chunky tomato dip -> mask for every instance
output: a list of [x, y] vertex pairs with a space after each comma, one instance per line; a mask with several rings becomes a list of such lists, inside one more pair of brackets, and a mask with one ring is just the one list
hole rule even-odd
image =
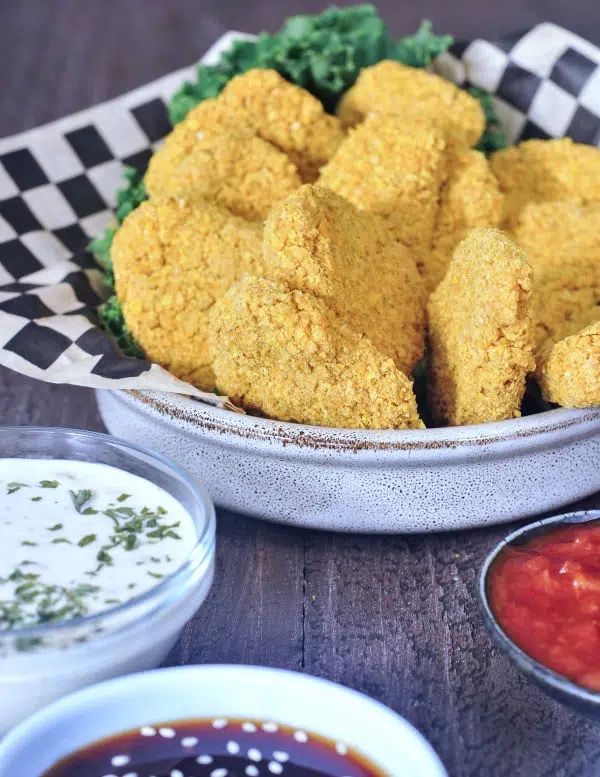
[[488, 598], [491, 608], [503, 630], [520, 648], [537, 661], [589, 689], [600, 691], [600, 522], [560, 526], [517, 546], [507, 546], [499, 555], [490, 569], [487, 587]]

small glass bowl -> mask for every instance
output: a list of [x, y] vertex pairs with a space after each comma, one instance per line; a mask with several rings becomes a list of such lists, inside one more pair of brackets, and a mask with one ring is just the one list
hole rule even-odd
[[171, 650], [186, 622], [193, 616], [208, 594], [214, 574], [215, 534], [215, 510], [207, 491], [174, 463], [146, 449], [108, 435], [87, 431], [45, 427], [0, 427], [0, 458], [51, 459], [76, 460], [110, 465], [151, 481], [171, 494], [186, 510], [194, 521], [198, 536], [197, 543], [181, 566], [149, 591], [122, 604], [91, 616], [60, 623], [0, 631], [0, 737], [18, 722], [43, 706], [66, 694], [102, 680], [158, 666]]
[[535, 536], [545, 533], [554, 526], [592, 522], [600, 520], [600, 509], [562, 514], [532, 523], [513, 532], [498, 544], [486, 558], [480, 572], [477, 591], [480, 607], [485, 625], [494, 640], [503, 653], [511, 659], [525, 676], [553, 698], [579, 714], [596, 723], [600, 723], [600, 692], [596, 692], [579, 685], [535, 660], [512, 641], [500, 625], [490, 605], [487, 594], [488, 574], [493, 563], [500, 553], [509, 545], [517, 546], [527, 542]]

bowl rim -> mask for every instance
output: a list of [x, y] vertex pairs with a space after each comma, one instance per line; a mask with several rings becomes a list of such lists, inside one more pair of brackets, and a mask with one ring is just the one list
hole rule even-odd
[[600, 691], [596, 692], [580, 685], [531, 657], [510, 638], [499, 623], [489, 603], [487, 592], [487, 577], [493, 563], [500, 553], [517, 539], [529, 534], [535, 535], [544, 531], [549, 526], [564, 524], [577, 524], [600, 520], [600, 508], [559, 514], [527, 524], [513, 531], [498, 543], [486, 557], [479, 572], [477, 587], [477, 598], [486, 628], [498, 646], [525, 674], [530, 675], [542, 685], [559, 693], [600, 708]]
[[231, 411], [188, 396], [144, 389], [99, 389], [100, 392], [108, 391], [122, 402], [154, 414], [165, 424], [175, 420], [191, 426], [194, 431], [227, 436], [240, 442], [251, 441], [253, 445], [280, 443], [288, 450], [301, 449], [316, 452], [336, 450], [357, 453], [406, 451], [411, 452], [438, 452], [478, 447], [484, 444], [526, 443], [531, 438], [580, 428], [596, 421], [600, 434], [600, 407], [579, 409], [557, 408], [518, 418], [481, 424], [416, 430], [374, 430], [322, 427], [259, 417]]
[[[196, 480], [174, 461], [145, 447], [121, 438], [105, 433], [67, 427], [35, 426], [12, 426], [0, 426], [0, 441], [6, 433], [24, 435], [46, 435], [67, 434], [116, 445], [126, 453], [130, 451], [143, 454], [164, 466], [186, 483], [203, 510], [204, 516], [204, 527], [198, 534], [196, 543], [178, 568], [144, 593], [134, 597], [121, 604], [105, 609], [91, 615], [58, 622], [0, 630], [0, 639], [13, 639], [42, 637], [51, 634], [65, 634], [71, 630], [95, 625], [109, 618], [121, 615], [164, 597], [174, 596], [187, 581], [190, 576], [204, 561], [214, 546], [216, 530], [216, 514], [214, 504], [204, 484]], [[125, 630], [139, 619], [134, 617], [131, 621], [126, 621], [117, 631]], [[110, 635], [105, 633], [95, 637], [93, 641], [97, 641]], [[145, 613], [145, 617], [151, 617], [153, 610]], [[1, 458], [13, 458], [4, 454]]]
[[[103, 712], [109, 711], [118, 690], [119, 695], [136, 695], [136, 691], [142, 692], [145, 686], [151, 691], [153, 683], [174, 686], [176, 681], [185, 682], [186, 687], [191, 687], [193, 683], [201, 684], [206, 676], [215, 676], [223, 683], [234, 683], [243, 687], [244, 681], [266, 678], [276, 679], [283, 685], [287, 684], [293, 687], [313, 686], [317, 694], [320, 690], [353, 698], [366, 711], [385, 716], [393, 725], [402, 729], [418, 749], [418, 762], [427, 768], [431, 777], [447, 777], [447, 772], [441, 759], [430, 742], [410, 721], [387, 705], [364, 693], [341, 683], [322, 677], [299, 671], [275, 667], [245, 664], [217, 664], [211, 663], [162, 668], [132, 674], [107, 680], [70, 693], [39, 710], [12, 729], [0, 743], [0, 761], [20, 746], [36, 739], [40, 732], [60, 718], [60, 725], [76, 719], [78, 711], [84, 708], [88, 711], [94, 707]], [[161, 718], [148, 719], [147, 724], [176, 723], [176, 719], [170, 718], [168, 712]], [[347, 743], [362, 752], [361, 744]], [[242, 710], [239, 715], [242, 719], [245, 714]], [[320, 734], [318, 729], [312, 733]]]

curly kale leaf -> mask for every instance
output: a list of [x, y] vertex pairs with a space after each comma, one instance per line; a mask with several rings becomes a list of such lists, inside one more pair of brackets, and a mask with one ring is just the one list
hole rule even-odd
[[122, 353], [128, 356], [138, 358], [143, 358], [144, 354], [142, 350], [137, 344], [127, 327], [119, 300], [114, 294], [104, 303], [100, 306], [98, 310], [101, 327], [114, 339]]
[[508, 143], [505, 135], [500, 125], [493, 103], [491, 95], [478, 88], [472, 87], [467, 90], [471, 95], [480, 101], [485, 114], [486, 122], [486, 126], [484, 132], [476, 148], [488, 155], [496, 151], [507, 147]]
[[143, 178], [140, 177], [136, 169], [132, 167], [125, 167], [123, 173], [123, 177], [126, 182], [126, 186], [117, 192], [117, 204], [115, 213], [116, 219], [119, 225], [123, 222], [125, 218], [147, 198], [147, 194]]
[[386, 26], [373, 5], [368, 4], [342, 9], [333, 7], [318, 15], [298, 15], [287, 20], [280, 32], [273, 35], [262, 32], [255, 41], [238, 41], [222, 55], [220, 63], [215, 66], [199, 65], [196, 83], [187, 82], [171, 101], [169, 112], [173, 124], [181, 121], [192, 107], [207, 98], [217, 96], [230, 79], [255, 67], [274, 69], [291, 82], [306, 89], [323, 102], [327, 110], [332, 110], [342, 93], [354, 84], [361, 69], [387, 58], [392, 58], [416, 67], [428, 66], [433, 58], [447, 49], [452, 43], [451, 36], [436, 36], [431, 32], [431, 22], [424, 22], [415, 35], [393, 42]]
[[217, 97], [230, 79], [218, 66], [199, 64], [197, 68], [197, 82], [186, 82], [171, 99], [168, 108], [168, 112], [171, 123], [174, 125], [182, 121], [190, 110], [205, 99]]
[[112, 225], [107, 227], [103, 235], [91, 241], [89, 248], [104, 272], [104, 276], [103, 280], [105, 285], [109, 288], [114, 287], [114, 276], [112, 262], [110, 255], [110, 250], [113, 238], [117, 230], [116, 226]]
[[449, 35], [438, 36], [432, 33], [432, 23], [428, 20], [424, 20], [415, 34], [404, 38], [393, 45], [391, 57], [409, 66], [419, 68], [428, 67], [434, 59], [447, 50], [454, 42], [453, 36]]
[[91, 241], [89, 249], [96, 258], [104, 272], [104, 285], [111, 289], [114, 287], [114, 272], [110, 252], [112, 241], [117, 230], [127, 216], [147, 198], [147, 194], [143, 180], [134, 168], [126, 166], [122, 175], [127, 185], [117, 191], [116, 198], [115, 219], [116, 223], [107, 227], [103, 235]]

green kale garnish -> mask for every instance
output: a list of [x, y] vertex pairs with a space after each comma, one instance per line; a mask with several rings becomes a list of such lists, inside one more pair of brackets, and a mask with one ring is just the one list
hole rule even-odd
[[125, 182], [125, 186], [117, 191], [116, 198], [115, 218], [116, 224], [109, 225], [101, 237], [92, 240], [88, 249], [93, 253], [105, 274], [104, 283], [111, 290], [114, 286], [114, 275], [110, 251], [113, 239], [118, 228], [129, 214], [139, 206], [147, 197], [144, 181], [138, 174], [137, 170], [132, 167], [124, 167], [123, 178]]
[[498, 119], [491, 95], [475, 87], [467, 89], [471, 95], [480, 101], [485, 114], [486, 122], [486, 126], [483, 135], [482, 135], [476, 148], [484, 153], [488, 155], [496, 151], [507, 147], [508, 143]]
[[[116, 195], [117, 203], [115, 213], [116, 223], [106, 229], [104, 235], [92, 241], [89, 247], [104, 271], [104, 277], [103, 282], [107, 289], [114, 290], [114, 273], [110, 251], [113, 239], [118, 228], [129, 214], [139, 206], [147, 197], [144, 181], [133, 167], [125, 167], [123, 175], [126, 182], [126, 186], [118, 190]], [[135, 342], [125, 323], [121, 307], [117, 298], [113, 293], [98, 309], [100, 325], [116, 342], [121, 351], [126, 355], [138, 358], [143, 358], [143, 351]]]
[[137, 358], [143, 358], [144, 354], [142, 350], [137, 344], [126, 325], [122, 309], [121, 304], [116, 295], [112, 295], [108, 300], [99, 307], [100, 326], [113, 338], [124, 355]]
[[114, 285], [114, 275], [111, 257], [110, 256], [110, 250], [114, 236], [117, 230], [115, 225], [108, 226], [103, 235], [91, 241], [89, 248], [104, 272], [104, 283], [107, 288], [112, 288]]
[[210, 98], [217, 97], [229, 80], [228, 76], [220, 71], [219, 66], [200, 64], [197, 67], [197, 80], [193, 82], [185, 82], [171, 100], [168, 107], [169, 117], [173, 125], [182, 121], [190, 110], [203, 100]]
[[140, 177], [136, 169], [132, 167], [124, 167], [123, 177], [127, 184], [124, 188], [117, 191], [117, 205], [115, 214], [118, 224], [122, 223], [128, 215], [144, 201], [148, 198], [143, 178]]
[[393, 45], [392, 49], [391, 58], [395, 59], [406, 65], [417, 68], [428, 67], [436, 57], [443, 53], [455, 42], [451, 35], [436, 36], [432, 31], [432, 23], [428, 20], [424, 20], [415, 34], [404, 38]]
[[375, 64], [383, 59], [394, 59], [415, 67], [424, 67], [453, 43], [451, 36], [437, 36], [432, 33], [430, 22], [425, 21], [415, 35], [394, 43], [384, 22], [373, 5], [368, 4], [344, 9], [333, 7], [318, 15], [298, 15], [287, 20], [280, 32], [273, 34], [263, 33], [254, 41], [235, 41], [216, 66], [198, 65], [196, 82], [187, 82], [173, 97], [169, 106], [169, 115], [173, 124], [180, 122], [193, 107], [205, 99], [217, 96], [232, 77], [256, 67], [274, 69], [291, 82], [306, 89], [323, 102], [327, 110], [332, 111], [341, 94], [354, 84], [361, 69]]

